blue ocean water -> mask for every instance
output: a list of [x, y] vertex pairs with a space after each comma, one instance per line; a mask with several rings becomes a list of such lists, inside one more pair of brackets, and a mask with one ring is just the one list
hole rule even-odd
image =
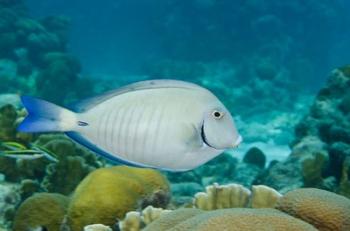
[[[293, 79], [297, 79], [298, 84], [306, 88], [321, 87], [330, 69], [347, 63], [349, 59], [349, 14], [350, 4], [347, 0], [323, 1], [266, 1], [258, 0], [250, 1], [236, 0], [232, 1], [218, 0], [193, 0], [189, 1], [175, 0], [164, 1], [152, 0], [134, 0], [128, 1], [106, 0], [102, 2], [90, 1], [58, 1], [28, 0], [28, 6], [32, 15], [38, 18], [50, 15], [67, 15], [71, 20], [69, 43], [69, 50], [80, 58], [85, 73], [113, 75], [121, 73], [131, 75], [142, 74], [142, 68], [150, 63], [157, 63], [164, 59], [176, 62], [217, 62], [223, 60], [234, 66], [239, 66], [246, 60], [252, 59], [257, 56], [272, 60], [272, 64], [279, 68], [285, 67], [291, 74]], [[180, 78], [190, 78], [185, 76], [172, 76]], [[243, 74], [240, 78], [248, 78]]]
[[[341, 201], [333, 207], [346, 217], [350, 213], [350, 184], [350, 0], [105, 0], [101, 1], [19, 0], [0, 0], [0, 230], [29, 231], [47, 230], [51, 231], [64, 230], [81, 231], [85, 225], [100, 223], [121, 231], [129, 230], [121, 222], [128, 211], [140, 211], [149, 205], [173, 210], [192, 207], [206, 210], [236, 207], [253, 207], [253, 196], [258, 193], [253, 185], [271, 186], [269, 193], [276, 200], [288, 192], [302, 188], [315, 188], [333, 192], [323, 198], [341, 195], [346, 196], [329, 201]], [[31, 95], [71, 109], [79, 101], [140, 80], [168, 78], [196, 83], [212, 91], [231, 113], [243, 141], [237, 148], [228, 150], [200, 167], [181, 173], [127, 169], [96, 154], [97, 147], [89, 143], [90, 150], [61, 133], [22, 133], [16, 129], [28, 114], [18, 95]], [[38, 114], [46, 114], [42, 127], [56, 128], [54, 121], [61, 118], [48, 105], [36, 111], [42, 103], [26, 97], [28, 108], [33, 110], [31, 121], [39, 118]], [[241, 198], [249, 198], [238, 206], [227, 196], [232, 194], [237, 189]], [[208, 137], [203, 124], [196, 134], [204, 143]], [[146, 214], [142, 212], [136, 226], [146, 227]], [[70, 133], [71, 137], [83, 141], [79, 134]], [[89, 126], [89, 122], [77, 121], [80, 126]], [[79, 203], [80, 198], [87, 198], [87, 202]], [[38, 219], [46, 216], [58, 219]], [[315, 215], [317, 229], [319, 216]], [[161, 210], [149, 210], [157, 214]], [[225, 133], [218, 132], [217, 137]]]

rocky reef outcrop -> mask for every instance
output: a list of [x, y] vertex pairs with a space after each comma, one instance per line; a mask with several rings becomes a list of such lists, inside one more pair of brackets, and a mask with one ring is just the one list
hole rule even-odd
[[38, 20], [34, 19], [30, 17], [23, 2], [21, 1], [0, 1], [0, 76], [1, 80], [0, 89], [1, 93], [10, 93], [17, 92], [35, 95], [46, 98], [58, 103], [66, 103], [70, 100], [83, 97], [87, 92], [91, 92], [92, 86], [88, 80], [83, 80], [79, 74], [81, 70], [79, 61], [74, 57], [67, 53], [66, 47], [70, 21], [67, 17], [61, 16], [52, 16]]
[[350, 139], [349, 95], [350, 89], [350, 66], [344, 66], [333, 71], [328, 80], [325, 87], [322, 88], [316, 97], [309, 111], [298, 124], [295, 129], [295, 139], [292, 144], [292, 152], [286, 161], [277, 163], [270, 167], [262, 180], [265, 184], [269, 185], [281, 191], [287, 191], [293, 188], [304, 187], [317, 187], [336, 192], [349, 197], [350, 188], [349, 177]]

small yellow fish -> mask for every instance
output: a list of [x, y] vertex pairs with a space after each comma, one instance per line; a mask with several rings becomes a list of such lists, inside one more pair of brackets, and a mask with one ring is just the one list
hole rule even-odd
[[10, 158], [21, 159], [30, 160], [42, 158], [44, 157], [51, 161], [56, 162], [58, 161], [57, 156], [53, 153], [44, 148], [37, 145], [32, 144], [31, 147], [33, 149], [29, 149], [23, 145], [19, 143], [15, 142], [2, 142], [0, 145], [1, 149], [5, 149], [0, 151], [0, 156], [5, 156]]
[[2, 142], [1, 141], [0, 146], [6, 149], [13, 150], [23, 150], [27, 149], [27, 147], [19, 143], [15, 142], [14, 142], [8, 141], [10, 142]]

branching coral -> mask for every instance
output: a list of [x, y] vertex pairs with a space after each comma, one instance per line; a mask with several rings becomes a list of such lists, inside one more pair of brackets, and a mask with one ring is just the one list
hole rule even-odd
[[259, 208], [273, 208], [281, 196], [282, 195], [273, 189], [263, 185], [252, 186], [252, 192], [248, 189], [241, 185], [237, 184], [233, 184], [223, 185], [214, 184], [206, 187], [206, 192], [202, 192], [195, 194], [193, 203], [195, 207], [204, 210], [212, 210], [226, 208], [242, 208], [246, 207]]
[[97, 160], [96, 155], [62, 135], [56, 134], [49, 135], [42, 135], [36, 140], [36, 144], [54, 153], [58, 157], [58, 162], [49, 164], [46, 168], [46, 174], [42, 182], [42, 186], [49, 192], [58, 192], [67, 195], [71, 193], [80, 182], [88, 173], [102, 165], [102, 163]]
[[89, 225], [84, 227], [84, 231], [111, 231], [113, 230], [109, 227], [101, 224], [92, 224], [94, 225]]
[[201, 192], [196, 194], [194, 198], [194, 207], [205, 210], [211, 210], [223, 208], [246, 207], [248, 203], [251, 192], [247, 189], [242, 186], [243, 185], [233, 184], [223, 185], [221, 186], [217, 184], [214, 184], [206, 187], [206, 192]]
[[170, 212], [171, 212], [171, 210], [167, 210], [160, 208], [155, 208], [152, 206], [148, 206], [140, 212], [132, 211], [127, 213], [125, 217], [122, 221], [119, 222], [119, 227], [120, 231], [137, 231], [141, 229], [143, 227], [148, 225], [153, 222], [153, 221]]
[[252, 208], [273, 208], [280, 199], [282, 196], [281, 194], [272, 188], [268, 187], [264, 185], [259, 185], [255, 186], [252, 186], [252, 194], [250, 202]]

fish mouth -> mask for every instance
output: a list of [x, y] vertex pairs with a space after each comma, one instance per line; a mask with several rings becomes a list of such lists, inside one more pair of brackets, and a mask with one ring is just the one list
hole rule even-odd
[[204, 123], [203, 121], [201, 128], [201, 138], [204, 144], [211, 148], [216, 149], [216, 148], [210, 145], [207, 140], [204, 130]]
[[239, 145], [243, 140], [242, 136], [240, 135], [239, 135], [233, 146], [233, 148], [237, 148]]

